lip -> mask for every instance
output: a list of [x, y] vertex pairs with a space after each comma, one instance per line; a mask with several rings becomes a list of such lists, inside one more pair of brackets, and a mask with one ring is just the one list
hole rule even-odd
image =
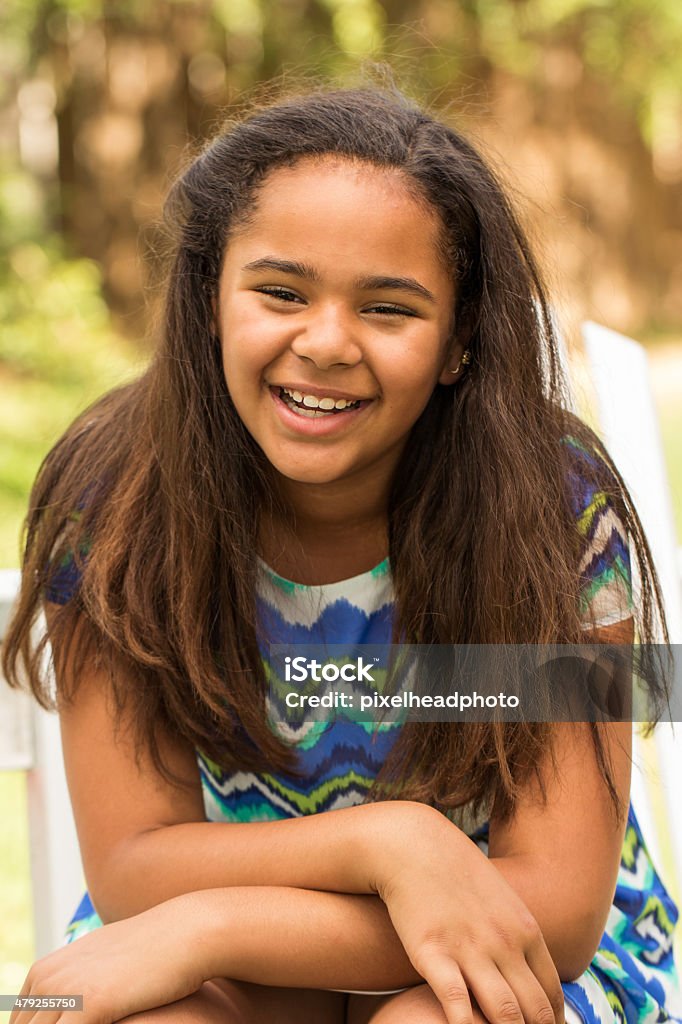
[[373, 397], [354, 395], [350, 395], [346, 392], [335, 389], [324, 389], [306, 384], [298, 383], [280, 382], [276, 383], [268, 382], [268, 388], [273, 389], [284, 388], [289, 391], [296, 391], [319, 398], [329, 397], [337, 400], [344, 399], [350, 402], [358, 401], [362, 401], [366, 402], [371, 401]]
[[[290, 390], [302, 390], [300, 386], [292, 387], [285, 385], [270, 385], [268, 389], [277, 415], [282, 425], [290, 432], [299, 436], [322, 437], [342, 432], [351, 427], [356, 420], [364, 414], [366, 409], [372, 405], [372, 399], [359, 400], [362, 404], [353, 409], [330, 415], [317, 417], [302, 417], [293, 412], [285, 402], [279, 396], [278, 389], [282, 386]], [[333, 397], [333, 392], [318, 392], [322, 396]], [[315, 393], [308, 390], [308, 394]]]

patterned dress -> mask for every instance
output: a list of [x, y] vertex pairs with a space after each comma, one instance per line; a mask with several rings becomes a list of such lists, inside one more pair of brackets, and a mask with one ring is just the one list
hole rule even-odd
[[[611, 1024], [615, 1021], [640, 1024], [682, 1019], [682, 1006], [672, 954], [672, 935], [678, 912], [655, 871], [633, 811], [630, 807], [615, 896], [604, 935], [589, 969], [576, 981], [563, 985], [568, 1024]], [[361, 804], [397, 737], [400, 723], [360, 723], [341, 718], [326, 722], [307, 722], [287, 737], [297, 745], [301, 778], [273, 773], [227, 772], [197, 751], [207, 820], [221, 822], [273, 821]], [[306, 586], [283, 579], [261, 562], [258, 602], [263, 637], [261, 651], [267, 667], [268, 643], [305, 644], [319, 643], [390, 644], [393, 609], [390, 563], [386, 560], [372, 570], [350, 579], [322, 586]], [[592, 611], [599, 625], [626, 619], [631, 609], [630, 570], [627, 541], [621, 524], [602, 492], [591, 491], [580, 471], [581, 462], [595, 457], [572, 439], [566, 438], [575, 458], [570, 482], [578, 528], [585, 541], [582, 565], [584, 612]], [[86, 893], [67, 929], [67, 943], [101, 924]], [[72, 565], [65, 564], [60, 579], [54, 579], [50, 599], [67, 601], [75, 583]], [[487, 854], [488, 824], [474, 821], [467, 831]], [[293, 728], [272, 722], [280, 730]]]

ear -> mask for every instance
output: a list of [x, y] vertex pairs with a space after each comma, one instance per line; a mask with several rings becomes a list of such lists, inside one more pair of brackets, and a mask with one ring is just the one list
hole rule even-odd
[[461, 309], [458, 301], [453, 310], [452, 319], [450, 325], [449, 343], [447, 347], [447, 354], [438, 379], [439, 383], [446, 386], [456, 383], [465, 373], [469, 356], [463, 363], [462, 359], [469, 346], [472, 335], [472, 330], [469, 316], [466, 307]]
[[466, 347], [464, 343], [458, 340], [450, 346], [447, 357], [438, 379], [438, 382], [443, 385], [451, 385], [458, 381], [467, 368], [461, 361]]

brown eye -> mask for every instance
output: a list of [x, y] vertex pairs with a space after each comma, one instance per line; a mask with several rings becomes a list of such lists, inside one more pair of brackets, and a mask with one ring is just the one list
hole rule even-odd
[[403, 307], [395, 306], [384, 304], [379, 304], [369, 308], [366, 312], [373, 313], [379, 313], [382, 315], [394, 315], [399, 316], [414, 317], [416, 314], [412, 311]]
[[295, 293], [285, 288], [277, 286], [264, 286], [255, 289], [256, 292], [280, 299], [285, 302], [301, 303], [304, 301]]

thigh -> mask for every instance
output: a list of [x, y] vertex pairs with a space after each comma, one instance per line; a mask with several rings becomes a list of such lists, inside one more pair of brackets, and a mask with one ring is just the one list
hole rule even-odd
[[222, 979], [215, 979], [204, 984], [197, 993], [165, 1006], [126, 1017], [125, 1024], [272, 1024], [345, 1024], [346, 994], [307, 989], [278, 988]]
[[[373, 996], [349, 995], [346, 1024], [447, 1024], [447, 1019], [439, 1002], [427, 984], [421, 984], [396, 994], [385, 996]], [[487, 1020], [475, 1004], [472, 1009], [472, 1024], [488, 1024]]]
[[[399, 993], [385, 996], [349, 995], [346, 1022], [350, 1024], [446, 1024], [446, 1018], [440, 1004], [427, 984], [421, 984]], [[485, 1024], [482, 1017], [480, 1021], [474, 1020], [474, 1024]]]
[[[383, 996], [349, 995], [346, 1020], [346, 1024], [447, 1024], [447, 1019], [438, 1001], [428, 985], [422, 984], [393, 995]], [[584, 1024], [583, 1020], [571, 1004], [565, 1002], [564, 1012], [566, 1024]], [[472, 1010], [472, 1024], [490, 1024], [474, 1000]], [[616, 1024], [615, 1014], [612, 1023]]]

